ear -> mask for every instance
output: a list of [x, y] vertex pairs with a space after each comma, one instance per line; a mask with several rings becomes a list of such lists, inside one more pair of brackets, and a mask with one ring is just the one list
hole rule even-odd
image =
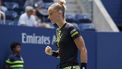
[[59, 9], [59, 14], [62, 15], [63, 15], [63, 12], [60, 10]]
[[61, 9], [60, 11], [59, 9], [59, 13], [62, 13]]

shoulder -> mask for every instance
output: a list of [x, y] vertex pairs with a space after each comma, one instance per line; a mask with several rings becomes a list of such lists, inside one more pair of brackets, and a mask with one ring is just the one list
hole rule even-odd
[[10, 55], [8, 58], [9, 60], [14, 61], [15, 59], [15, 55]]
[[68, 23], [66, 23], [65, 30], [71, 31], [69, 30], [72, 29], [74, 26], [72, 24]]
[[67, 22], [66, 27], [69, 28], [73, 27], [73, 24], [69, 23], [68, 24]]
[[70, 23], [66, 23], [68, 24], [66, 26], [69, 31], [75, 30], [79, 31], [79, 28], [77, 26]]
[[80, 32], [79, 28], [75, 25], [68, 23], [67, 24], [68, 31], [70, 35], [73, 39], [73, 40], [80, 36]]
[[7, 64], [9, 64], [14, 61], [15, 61], [15, 56], [14, 55], [10, 55], [6, 61]]
[[27, 17], [27, 15], [28, 14], [24, 13], [19, 17]]

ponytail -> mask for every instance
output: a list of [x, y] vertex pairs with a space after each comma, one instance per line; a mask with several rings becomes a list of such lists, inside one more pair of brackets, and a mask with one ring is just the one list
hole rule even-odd
[[61, 5], [67, 4], [66, 3], [66, 1], [64, 0], [60, 0], [57, 2]]
[[58, 3], [59, 4], [63, 7], [62, 8], [66, 9], [66, 5], [65, 7], [66, 1], [64, 0], [59, 0]]
[[53, 8], [57, 10], [58, 10], [58, 11], [63, 13], [63, 18], [65, 14], [66, 5], [65, 7], [66, 1], [64, 0], [56, 0], [56, 2], [49, 7], [50, 8], [48, 9]]
[[65, 7], [66, 1], [64, 0], [59, 0], [58, 3], [59, 4], [61, 5], [60, 11], [62, 11], [64, 17], [65, 14], [66, 6]]

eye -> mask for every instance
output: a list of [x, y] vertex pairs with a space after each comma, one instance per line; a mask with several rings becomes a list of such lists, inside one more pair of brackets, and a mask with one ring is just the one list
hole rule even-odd
[[49, 13], [49, 15], [52, 15], [52, 13]]

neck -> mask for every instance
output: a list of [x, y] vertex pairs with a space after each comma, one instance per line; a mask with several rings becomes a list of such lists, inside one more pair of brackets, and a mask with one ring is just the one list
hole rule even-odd
[[30, 18], [30, 15], [28, 15], [28, 18]]
[[63, 28], [61, 27], [67, 22], [64, 20], [62, 20], [57, 23], [57, 24], [59, 28]]
[[15, 52], [12, 54], [19, 55], [21, 53]]
[[30, 15], [26, 13], [26, 14], [29, 18], [31, 15]]

